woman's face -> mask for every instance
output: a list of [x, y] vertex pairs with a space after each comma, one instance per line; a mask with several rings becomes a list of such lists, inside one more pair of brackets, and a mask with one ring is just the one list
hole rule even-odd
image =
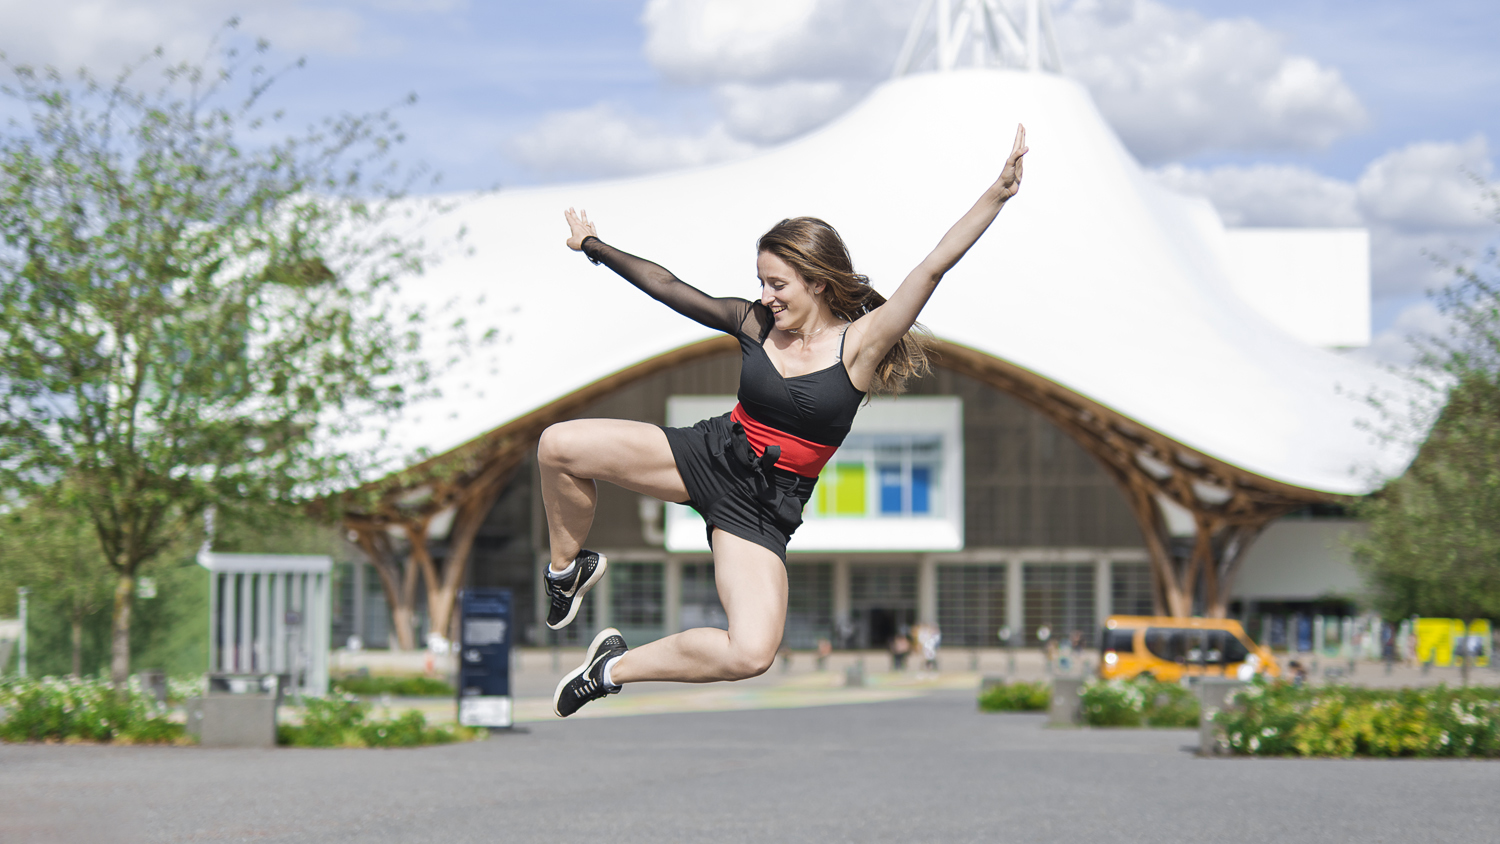
[[769, 252], [762, 251], [758, 254], [757, 273], [761, 283], [760, 301], [771, 310], [777, 329], [804, 331], [810, 328], [819, 310], [817, 295], [821, 293], [821, 289], [815, 290], [807, 284], [796, 270], [779, 257]]

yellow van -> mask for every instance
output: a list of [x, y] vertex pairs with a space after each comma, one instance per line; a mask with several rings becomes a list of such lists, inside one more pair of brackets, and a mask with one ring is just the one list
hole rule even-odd
[[1280, 669], [1269, 650], [1254, 643], [1246, 634], [1238, 621], [1226, 619], [1129, 616], [1111, 616], [1106, 620], [1101, 639], [1100, 675], [1106, 679], [1126, 679], [1148, 674], [1161, 681], [1174, 682], [1186, 676], [1236, 676], [1240, 668], [1252, 654], [1258, 658], [1260, 672], [1273, 677], [1280, 676]]

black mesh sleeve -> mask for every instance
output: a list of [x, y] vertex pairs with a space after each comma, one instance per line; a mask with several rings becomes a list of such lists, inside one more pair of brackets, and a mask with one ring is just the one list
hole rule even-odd
[[593, 235], [582, 241], [582, 250], [591, 262], [605, 265], [653, 298], [685, 316], [707, 327], [737, 336], [752, 309], [752, 302], [733, 297], [718, 298], [711, 297], [679, 279], [669, 271], [659, 265], [609, 246]]

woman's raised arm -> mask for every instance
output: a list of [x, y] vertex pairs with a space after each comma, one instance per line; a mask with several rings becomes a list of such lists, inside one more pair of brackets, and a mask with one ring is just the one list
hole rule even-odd
[[566, 243], [570, 249], [583, 252], [593, 263], [603, 264], [647, 294], [681, 314], [707, 327], [736, 336], [752, 303], [733, 297], [720, 298], [711, 297], [679, 279], [664, 267], [607, 245], [598, 238], [595, 226], [588, 218], [586, 212], [579, 213], [570, 208], [564, 214], [571, 231]]
[[846, 340], [846, 365], [856, 385], [867, 383], [880, 362], [899, 339], [909, 331], [945, 273], [956, 264], [988, 228], [1004, 205], [1019, 189], [1023, 171], [1022, 159], [1027, 150], [1024, 126], [1018, 126], [1013, 148], [1000, 175], [971, 208], [948, 231], [933, 250], [904, 280], [888, 301], [861, 318], [850, 328]]

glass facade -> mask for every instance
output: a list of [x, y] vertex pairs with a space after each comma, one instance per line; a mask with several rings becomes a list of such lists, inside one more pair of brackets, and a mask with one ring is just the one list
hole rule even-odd
[[608, 576], [612, 579], [610, 595], [613, 626], [621, 630], [627, 642], [633, 643], [653, 640], [665, 634], [665, 589], [663, 564], [646, 562], [610, 563]]
[[1149, 563], [1127, 563], [1117, 562], [1112, 564], [1111, 579], [1111, 613], [1119, 615], [1137, 615], [1148, 616], [1154, 614], [1154, 607], [1150, 567]]
[[833, 620], [833, 576], [831, 563], [789, 562], [787, 567], [789, 584], [788, 607], [782, 646], [797, 649], [814, 649], [822, 638], [834, 642]]
[[707, 627], [728, 629], [728, 620], [719, 598], [714, 577], [714, 565], [710, 562], [697, 563], [684, 563], [681, 567], [681, 586], [680, 629], [684, 630], [694, 628]]
[[1006, 564], [990, 565], [938, 565], [937, 570], [937, 617], [943, 646], [993, 647], [999, 645], [998, 630], [1006, 624], [1008, 588]]
[[1030, 646], [1042, 644], [1037, 635], [1039, 628], [1047, 627], [1053, 642], [1062, 643], [1076, 630], [1081, 632], [1085, 643], [1092, 644], [1097, 634], [1095, 612], [1095, 565], [1091, 563], [1078, 564], [1025, 564], [1023, 568], [1023, 584], [1024, 644]]

